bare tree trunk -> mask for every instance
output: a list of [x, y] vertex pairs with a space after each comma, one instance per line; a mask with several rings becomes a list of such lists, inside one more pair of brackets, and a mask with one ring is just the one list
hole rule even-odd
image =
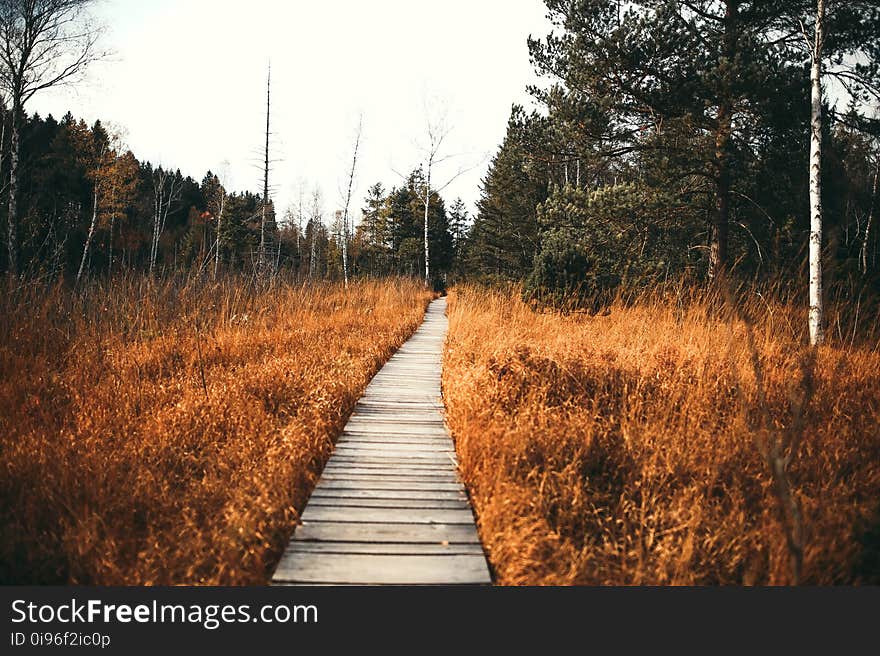
[[715, 280], [721, 277], [727, 262], [731, 184], [730, 173], [730, 165], [727, 151], [730, 137], [730, 118], [727, 108], [722, 107], [718, 114], [720, 123], [716, 137], [716, 158], [717, 172], [715, 202], [712, 218], [712, 226], [709, 259], [709, 280]]
[[[3, 169], [3, 161], [5, 157], [5, 138], [7, 122], [7, 114], [5, 102], [1, 102], [0, 105], [0, 119], [2, 119], [2, 125], [0, 125], [0, 173]], [[10, 261], [11, 263], [11, 256]]]
[[112, 275], [113, 249], [113, 234], [115, 223], [115, 212], [111, 213], [111, 217], [109, 229], [108, 250], [108, 276]]
[[270, 114], [271, 72], [270, 66], [267, 79], [266, 131], [265, 136], [264, 163], [264, 184], [261, 213], [260, 246], [258, 256], [258, 272], [263, 273], [266, 243], [265, 239], [266, 217], [266, 212], [268, 201], [269, 154]]
[[78, 285], [81, 279], [89, 253], [90, 246], [93, 238], [98, 216], [98, 186], [96, 182], [93, 198], [93, 213], [82, 256], [81, 261], [76, 278], [76, 284]]
[[[175, 186], [175, 175], [170, 175], [170, 185], [166, 190], [166, 182], [169, 176], [167, 172], [161, 170], [153, 173], [154, 189], [154, 221], [149, 273], [153, 274], [158, 254], [158, 244], [170, 211], [171, 203], [175, 200], [180, 189]], [[176, 250], [175, 252], [175, 265], [176, 263]]]
[[160, 231], [161, 215], [164, 202], [164, 173], [160, 174], [154, 172], [154, 213], [153, 230], [151, 242], [150, 260], [149, 267], [149, 275], [153, 275], [157, 254], [157, 250]]
[[[710, 243], [708, 276], [711, 281], [720, 278], [727, 265], [731, 183], [730, 160], [730, 145], [734, 107], [730, 97], [732, 80], [726, 79], [725, 97], [720, 104], [718, 109], [715, 142], [716, 192]], [[739, 0], [725, 0], [724, 34], [723, 43], [724, 56], [732, 62], [736, 56], [738, 36], [738, 12]]]
[[221, 188], [218, 193], [220, 193], [220, 200], [217, 221], [217, 231], [215, 243], [215, 259], [214, 264], [213, 279], [216, 280], [218, 274], [219, 262], [220, 258], [221, 238], [222, 221], [225, 205], [225, 190]]
[[880, 178], [880, 155], [878, 155], [873, 182], [872, 192], [869, 210], [864, 234], [860, 251], [860, 262], [862, 273], [866, 274], [868, 270], [867, 256], [872, 225], [877, 207], [878, 193], [878, 178]]
[[309, 276], [310, 280], [314, 277], [315, 269], [316, 247], [316, 234], [317, 226], [313, 221], [310, 249]]
[[349, 273], [348, 270], [348, 244], [349, 238], [348, 221], [349, 209], [358, 155], [359, 146], [362, 130], [362, 118], [358, 126], [348, 184], [348, 188], [346, 198], [343, 215], [342, 244], [342, 252], [344, 279], [344, 284], [347, 289], [348, 286]]
[[18, 102], [14, 101], [11, 120], [10, 170], [8, 209], [7, 241], [8, 253], [8, 274], [15, 278], [18, 274], [17, 249], [17, 237], [16, 233], [17, 217], [18, 171], [19, 162], [20, 132], [18, 120], [21, 109]]
[[823, 323], [822, 264], [822, 223], [823, 215], [821, 193], [821, 165], [823, 116], [821, 83], [825, 20], [825, 0], [817, 0], [816, 29], [812, 55], [811, 78], [811, 112], [810, 173], [810, 211], [811, 223], [809, 243], [809, 323], [810, 345], [815, 346], [822, 344], [824, 340]]
[[433, 152], [428, 159], [426, 182], [425, 199], [424, 203], [425, 207], [424, 214], [424, 245], [425, 267], [425, 285], [430, 287], [430, 257], [428, 224], [429, 220], [429, 209], [431, 182], [431, 176], [433, 161]]

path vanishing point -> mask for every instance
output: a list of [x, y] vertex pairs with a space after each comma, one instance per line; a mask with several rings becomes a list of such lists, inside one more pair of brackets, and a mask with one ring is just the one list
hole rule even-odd
[[274, 585], [313, 584], [490, 584], [491, 579], [465, 490], [458, 476], [454, 446], [443, 422], [440, 393], [441, 355], [448, 324], [445, 314], [446, 298], [431, 302], [422, 325], [375, 376], [360, 399], [342, 433], [271, 581]]

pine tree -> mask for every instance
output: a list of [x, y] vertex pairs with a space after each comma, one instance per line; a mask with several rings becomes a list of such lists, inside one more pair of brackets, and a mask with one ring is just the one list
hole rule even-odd
[[[582, 127], [603, 150], [621, 156], [642, 148], [643, 136], [661, 127], [664, 120], [684, 121], [700, 138], [689, 154], [696, 172], [712, 182], [713, 196], [709, 257], [709, 277], [717, 277], [728, 266], [728, 237], [737, 157], [744, 135], [783, 89], [799, 83], [796, 75], [802, 63], [792, 44], [799, 35], [790, 33], [786, 22], [791, 3], [778, 0], [646, 0], [624, 3], [613, 0], [546, 0], [551, 19], [563, 32], [540, 41], [529, 39], [530, 52], [539, 72], [555, 76], [578, 101], [595, 107], [594, 120]], [[546, 92], [535, 92], [545, 102], [551, 100]]]
[[482, 184], [482, 190], [469, 240], [467, 269], [477, 275], [495, 279], [523, 279], [531, 269], [533, 260], [540, 247], [539, 225], [537, 219], [537, 206], [546, 198], [547, 190], [546, 173], [537, 166], [523, 145], [521, 109], [514, 108], [505, 139], [490, 165], [489, 171]]

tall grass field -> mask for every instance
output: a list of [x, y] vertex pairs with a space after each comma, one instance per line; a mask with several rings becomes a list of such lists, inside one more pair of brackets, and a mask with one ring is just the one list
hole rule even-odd
[[450, 296], [450, 330], [444, 358], [443, 393], [463, 475], [474, 502], [481, 537], [498, 581], [503, 584], [840, 584], [880, 582], [880, 354], [878, 317], [862, 312], [854, 333], [841, 325], [829, 330], [829, 343], [813, 355], [805, 348], [806, 310], [791, 302], [777, 302], [753, 293], [734, 299], [682, 291], [617, 301], [606, 312], [594, 315], [535, 312], [510, 293], [461, 286]]
[[268, 579], [345, 420], [370, 378], [420, 323], [430, 296], [418, 282], [397, 281], [307, 285], [279, 284], [257, 288], [235, 279], [214, 283], [156, 282], [143, 278], [132, 278], [105, 286], [98, 282], [79, 292], [30, 284], [14, 290], [0, 300], [0, 535], [0, 583], [157, 584], [262, 584]]

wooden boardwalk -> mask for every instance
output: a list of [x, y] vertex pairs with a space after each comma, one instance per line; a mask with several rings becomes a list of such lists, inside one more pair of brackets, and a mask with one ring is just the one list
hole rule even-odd
[[444, 425], [440, 395], [441, 352], [447, 328], [445, 298], [431, 302], [422, 325], [376, 375], [357, 404], [302, 515], [302, 519], [273, 576], [272, 584], [489, 584], [491, 579], [465, 491], [457, 475], [454, 445]]

